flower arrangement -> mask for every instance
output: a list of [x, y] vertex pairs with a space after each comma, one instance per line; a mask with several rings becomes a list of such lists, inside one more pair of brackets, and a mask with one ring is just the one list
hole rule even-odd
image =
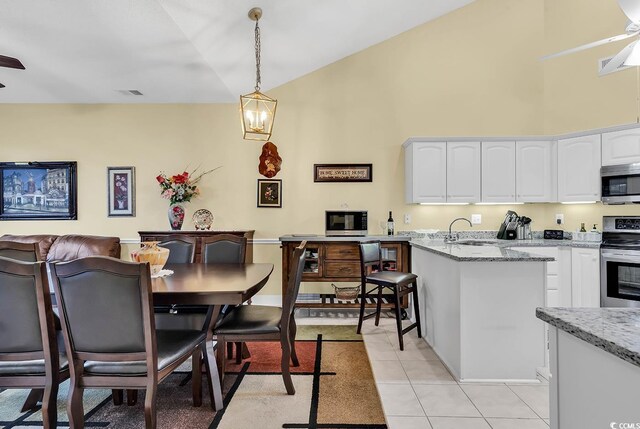
[[194, 177], [197, 170], [197, 167], [191, 174], [186, 171], [180, 174], [169, 176], [162, 172], [156, 177], [161, 189], [161, 196], [170, 201], [170, 204], [177, 204], [191, 201], [191, 199], [199, 195], [200, 191], [197, 185], [204, 176], [220, 168], [219, 166], [217, 168], [203, 172]]

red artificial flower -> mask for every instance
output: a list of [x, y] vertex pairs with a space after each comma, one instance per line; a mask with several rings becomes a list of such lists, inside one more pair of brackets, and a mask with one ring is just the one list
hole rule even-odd
[[161, 176], [163, 175], [158, 175], [156, 178], [156, 180], [160, 183], [162, 183], [166, 180]]

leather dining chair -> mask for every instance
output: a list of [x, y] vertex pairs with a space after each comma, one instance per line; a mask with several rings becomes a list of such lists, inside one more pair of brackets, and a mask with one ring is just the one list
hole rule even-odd
[[195, 260], [196, 238], [192, 237], [177, 235], [171, 235], [159, 243], [160, 247], [168, 248], [170, 251], [167, 264], [186, 263], [193, 263]]
[[22, 411], [32, 408], [42, 396], [42, 410], [43, 428], [48, 429], [57, 428], [57, 396], [60, 383], [69, 377], [68, 361], [59, 347], [60, 338], [56, 332], [45, 263], [41, 262], [28, 263], [0, 257], [0, 328], [0, 387], [5, 388], [33, 389]]
[[[421, 333], [417, 285], [417, 278], [416, 274], [393, 271], [383, 271], [383, 264], [380, 240], [359, 243], [361, 274], [361, 302], [357, 333], [360, 334], [363, 321], [375, 315], [375, 325], [378, 326], [381, 312], [382, 296], [383, 289], [387, 288], [391, 290], [393, 294], [398, 338], [400, 350], [404, 350], [403, 335], [417, 326], [418, 337], [421, 338]], [[402, 327], [401, 298], [409, 293], [413, 295], [413, 300], [416, 322], [403, 329]], [[376, 293], [376, 312], [365, 315], [366, 298]], [[376, 285], [373, 289], [367, 292], [367, 284]]]
[[25, 262], [35, 262], [40, 260], [40, 255], [38, 249], [38, 245], [35, 243], [22, 243], [10, 241], [4, 241], [0, 240], [0, 257], [8, 258]]
[[295, 366], [300, 366], [295, 349], [296, 324], [294, 316], [295, 304], [298, 294], [304, 266], [306, 241], [304, 241], [294, 249], [293, 262], [290, 273], [288, 286], [283, 297], [283, 308], [258, 305], [240, 306], [225, 316], [219, 324], [214, 328], [214, 337], [218, 342], [219, 347], [216, 354], [220, 376], [224, 376], [225, 360], [224, 346], [228, 342], [280, 341], [282, 351], [281, 366], [284, 383], [288, 394], [293, 395], [295, 391], [289, 368], [290, 362]]
[[153, 315], [152, 292], [149, 264], [125, 262], [109, 257], [88, 257], [69, 262], [51, 264], [51, 274], [59, 304], [66, 352], [70, 363], [70, 389], [67, 406], [71, 428], [84, 428], [83, 393], [86, 388], [105, 389], [146, 389], [145, 404], [145, 421], [147, 429], [156, 428], [156, 407], [157, 385], [191, 356], [193, 371], [192, 377], [194, 406], [201, 406], [201, 359], [205, 344], [205, 334], [200, 330], [156, 330]]

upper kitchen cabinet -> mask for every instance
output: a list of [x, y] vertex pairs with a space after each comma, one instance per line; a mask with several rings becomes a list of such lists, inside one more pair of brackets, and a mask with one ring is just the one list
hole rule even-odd
[[444, 142], [413, 142], [405, 147], [405, 194], [406, 203], [442, 203], [446, 202], [447, 177], [447, 144]]
[[515, 141], [508, 141], [490, 142], [484, 141], [481, 143], [482, 155], [481, 157], [482, 161], [482, 201], [495, 203], [506, 202], [514, 202], [516, 194], [516, 170], [515, 161], [516, 145]]
[[447, 178], [446, 183], [446, 201], [449, 203], [467, 203], [480, 202], [481, 198], [481, 145], [479, 141], [477, 142], [447, 142], [446, 173]]
[[562, 139], [558, 141], [558, 201], [565, 202], [596, 201], [600, 199], [600, 177], [601, 155], [601, 135], [597, 134], [574, 138]]
[[636, 163], [640, 162], [640, 128], [635, 128], [626, 130], [604, 133], [602, 135], [602, 166]]
[[557, 175], [556, 148], [556, 143], [552, 141], [517, 141], [515, 146], [516, 196], [516, 201], [521, 202], [549, 202], [556, 201]]

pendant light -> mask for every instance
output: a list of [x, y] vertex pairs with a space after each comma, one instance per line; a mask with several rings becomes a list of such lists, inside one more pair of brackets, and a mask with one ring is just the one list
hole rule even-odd
[[262, 15], [262, 10], [256, 7], [251, 9], [248, 14], [249, 18], [256, 22], [255, 27], [255, 47], [256, 69], [256, 83], [254, 92], [240, 97], [240, 109], [243, 134], [243, 138], [247, 140], [253, 140], [266, 141], [270, 139], [274, 119], [276, 111], [277, 101], [260, 92], [261, 77], [260, 70], [260, 35], [259, 20]]

